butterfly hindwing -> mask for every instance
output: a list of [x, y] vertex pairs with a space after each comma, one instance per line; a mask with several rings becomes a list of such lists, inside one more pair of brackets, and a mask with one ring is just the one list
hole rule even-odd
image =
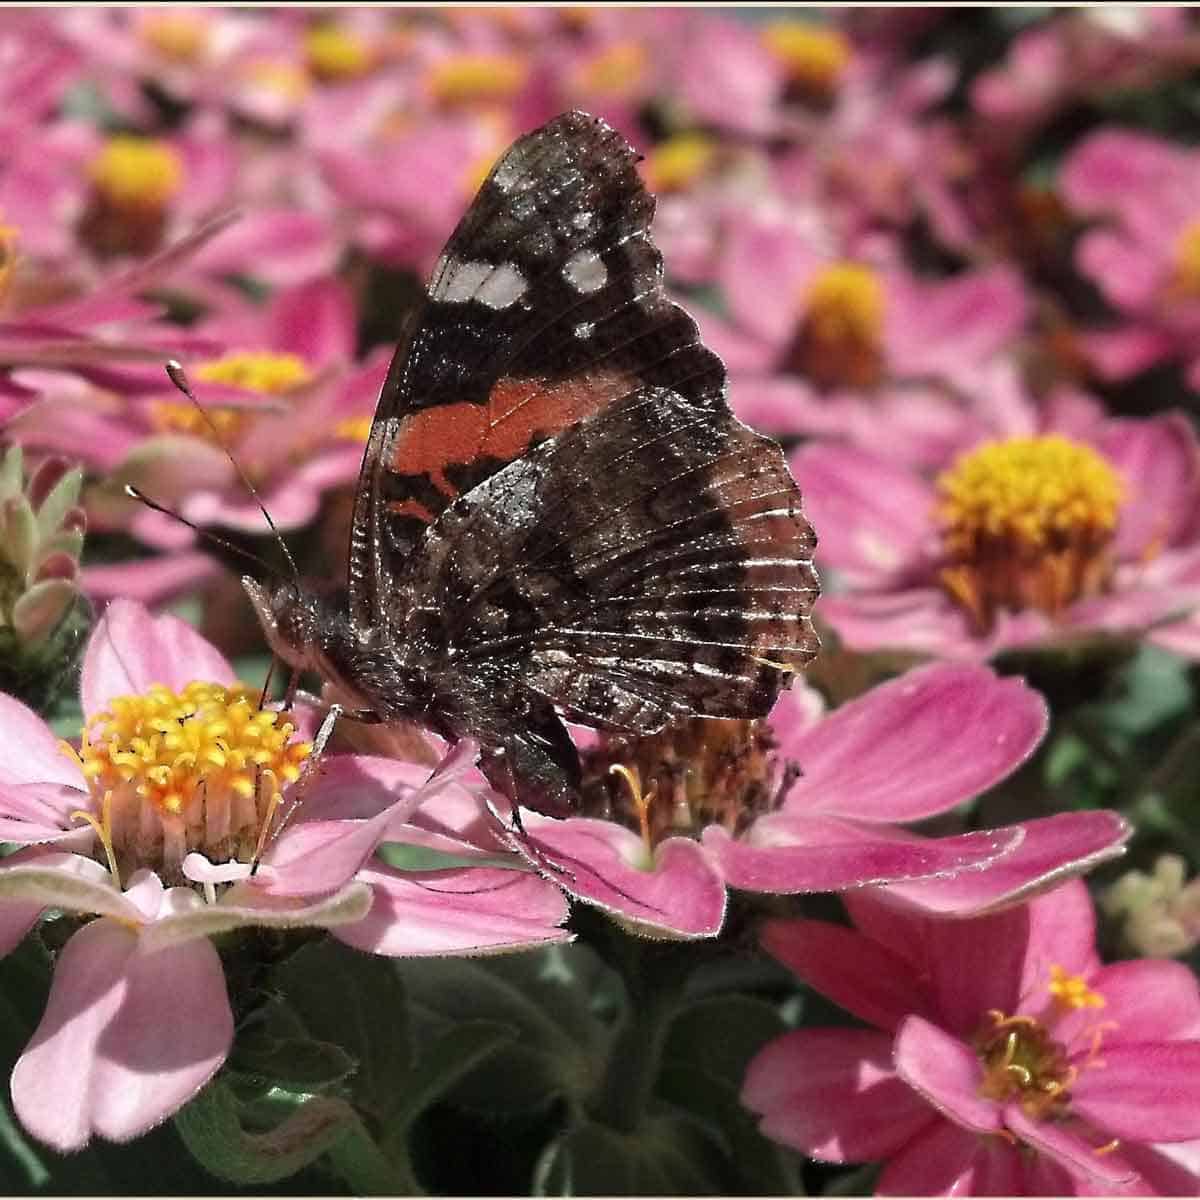
[[700, 343], [696, 325], [662, 290], [662, 260], [648, 233], [654, 206], [636, 171], [637, 157], [622, 137], [601, 121], [582, 113], [567, 113], [514, 143], [494, 168], [445, 248], [427, 289], [427, 298], [398, 349], [381, 397], [364, 461], [354, 513], [349, 571], [351, 614], [361, 625], [383, 618], [393, 581], [408, 570], [425, 531], [447, 505], [537, 444], [648, 384], [669, 387], [689, 402], [705, 408], [723, 408], [724, 371], [719, 360]]

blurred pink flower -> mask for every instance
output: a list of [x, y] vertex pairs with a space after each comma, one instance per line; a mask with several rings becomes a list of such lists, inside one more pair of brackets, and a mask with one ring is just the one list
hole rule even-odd
[[[95, 1133], [118, 1141], [133, 1138], [169, 1116], [217, 1072], [232, 1044], [233, 1022], [220, 961], [209, 937], [246, 926], [342, 928], [349, 943], [385, 955], [498, 951], [564, 939], [565, 905], [558, 890], [527, 872], [490, 865], [406, 874], [368, 861], [383, 836], [403, 838], [406, 819], [463, 771], [469, 746], [431, 775], [385, 760], [344, 756], [322, 764], [298, 819], [273, 843], [268, 836], [311, 749], [278, 712], [261, 710], [222, 656], [185, 623], [169, 615], [154, 619], [138, 605], [116, 601], [94, 631], [85, 655], [81, 685], [86, 728], [78, 748], [63, 744], [40, 718], [11, 697], [0, 698], [0, 838], [24, 847], [0, 862], [0, 951], [10, 952], [45, 911], [95, 918], [72, 936], [59, 957], [46, 1013], [13, 1073], [14, 1111], [28, 1131], [60, 1150], [78, 1149]], [[250, 877], [250, 860], [267, 846], [261, 872]]]
[[1014, 37], [1002, 62], [979, 73], [971, 85], [971, 104], [986, 121], [992, 138], [1023, 139], [1071, 104], [1125, 89], [1145, 89], [1200, 65], [1200, 35], [1184, 8], [1148, 5], [1113, 5], [1084, 9], [1063, 9]]
[[598, 805], [595, 791], [585, 788], [585, 808], [604, 814], [558, 820], [525, 813], [526, 838], [513, 844], [569, 892], [653, 936], [700, 937], [718, 934], [723, 922], [727, 887], [774, 894], [834, 891], [884, 884], [916, 908], [964, 914], [1007, 903], [1120, 852], [1129, 827], [1111, 812], [1074, 813], [935, 840], [910, 833], [902, 825], [948, 811], [997, 783], [1024, 761], [1044, 734], [1047, 719], [1043, 700], [1018, 680], [1002, 680], [979, 666], [935, 665], [888, 682], [821, 718], [819, 697], [801, 684], [782, 696], [770, 720], [773, 737], [756, 734], [746, 723], [701, 720], [646, 740], [617, 739], [589, 753], [594, 765], [614, 762], [625, 777]]
[[1191, 972], [1171, 961], [1143, 959], [1102, 966], [1094, 948], [1094, 917], [1086, 886], [1074, 880], [1023, 907], [965, 921], [928, 919], [893, 909], [878, 895], [862, 893], [845, 898], [856, 929], [810, 920], [768, 922], [764, 946], [810, 985], [874, 1028], [807, 1028], [783, 1035], [762, 1049], [749, 1065], [742, 1096], [766, 1135], [825, 1162], [884, 1161], [877, 1195], [1195, 1195], [1200, 1184], [1200, 991]]
[[1080, 333], [1078, 342], [1103, 377], [1122, 379], [1164, 360], [1181, 360], [1191, 387], [1200, 391], [1200, 359], [1196, 347], [1200, 327], [1200, 151], [1136, 132], [1104, 127], [1088, 136], [1070, 152], [1061, 169], [1060, 187], [1067, 204], [1082, 216], [1097, 219], [1098, 225], [1081, 236], [1077, 250], [1077, 265], [1125, 320], [1109, 329]]
[[971, 446], [947, 438], [947, 455], [929, 471], [923, 463], [886, 458], [876, 450], [847, 444], [812, 443], [793, 454], [792, 465], [821, 541], [818, 557], [832, 583], [817, 612], [849, 648], [864, 652], [891, 649], [950, 658], [986, 658], [1009, 648], [1057, 645], [1101, 635], [1140, 637], [1193, 656], [1200, 650], [1200, 624], [1190, 614], [1200, 603], [1200, 458], [1191, 424], [1179, 413], [1144, 419], [1109, 419], [1089, 397], [1061, 391], [1040, 411], [1030, 403], [1009, 406], [1006, 427], [997, 408], [992, 432]]
[[892, 257], [840, 256], [833, 248], [778, 218], [749, 219], [729, 231], [719, 278], [730, 319], [700, 313], [702, 333], [729, 368], [733, 408], [748, 422], [776, 432], [836, 434], [854, 425], [864, 400], [920, 386], [933, 395], [947, 388], [969, 395], [979, 371], [1011, 345], [1025, 323], [1029, 304], [1020, 277], [1007, 267], [988, 268], [941, 280], [920, 279]]

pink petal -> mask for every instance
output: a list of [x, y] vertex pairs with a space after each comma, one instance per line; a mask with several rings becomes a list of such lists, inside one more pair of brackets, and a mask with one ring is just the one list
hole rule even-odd
[[805, 509], [819, 537], [818, 561], [841, 572], [847, 579], [864, 586], [882, 585], [927, 574], [936, 545], [931, 544], [936, 532], [933, 525], [934, 494], [932, 488], [913, 471], [860, 448], [830, 443], [813, 443], [802, 448], [788, 460], [804, 496]]
[[907, 672], [840, 707], [790, 745], [789, 752], [804, 770], [785, 800], [784, 812], [842, 814], [863, 821], [904, 822], [938, 814], [988, 789], [1026, 760], [1046, 732], [1048, 717], [1045, 702], [1020, 679], [1001, 679], [983, 666], [936, 664]]
[[137, 948], [137, 933], [111, 920], [97, 920], [85, 926], [68, 941], [58, 960], [45, 1012], [34, 1035], [14, 1069], [10, 1083], [14, 1109], [23, 1126], [37, 1138], [62, 1152], [77, 1150], [87, 1143], [95, 1127], [96, 1085], [99, 1040], [120, 1007], [125, 995], [127, 967]]
[[995, 1139], [983, 1140], [951, 1122], [939, 1120], [904, 1146], [886, 1164], [875, 1185], [875, 1194], [883, 1196], [1015, 1196], [1027, 1194], [1022, 1187], [1023, 1175], [1020, 1149]]
[[45, 906], [38, 902], [8, 901], [0, 901], [0, 959], [12, 952], [22, 941], [41, 915]]
[[[956, 660], [983, 661], [997, 650], [997, 638], [981, 639], [973, 633], [964, 610], [952, 602], [940, 587], [919, 586], [893, 592], [824, 595], [818, 602], [817, 615], [825, 623], [833, 628], [847, 647], [863, 653], [892, 650]], [[1039, 615], [1027, 640], [1039, 640], [1034, 634], [1048, 629], [1048, 621]]]
[[964, 1128], [981, 1134], [996, 1133], [1003, 1127], [1000, 1110], [996, 1104], [979, 1096], [978, 1089], [982, 1074], [979, 1058], [968, 1045], [920, 1017], [912, 1016], [901, 1025], [895, 1040], [894, 1055], [897, 1073], [942, 1114]]
[[272, 303], [269, 318], [272, 331], [272, 348], [295, 353], [317, 367], [332, 363], [347, 363], [353, 359], [355, 346], [355, 323], [353, 302], [345, 286], [332, 279], [317, 279], [279, 293]]
[[1114, 963], [1099, 968], [1088, 976], [1089, 987], [1105, 998], [1104, 1010], [1079, 1010], [1057, 1023], [1056, 1034], [1066, 1039], [1067, 1022], [1083, 1036], [1098, 1021], [1113, 1022], [1116, 1027], [1105, 1032], [1100, 1057], [1106, 1057], [1107, 1048], [1127, 1042], [1193, 1040], [1200, 1038], [1200, 992], [1195, 975], [1182, 963], [1166, 960], [1141, 959]]
[[860, 1019], [883, 1030], [893, 1031], [905, 1016], [915, 1013], [933, 1017], [926, 988], [906, 960], [862, 934], [822, 920], [768, 920], [761, 936], [763, 948], [803, 979], [810, 987]]
[[143, 694], [155, 683], [177, 691], [196, 680], [225, 684], [233, 683], [236, 678], [228, 661], [188, 623], [171, 615], [153, 616], [141, 605], [129, 600], [113, 599], [90, 637], [82, 667], [81, 693], [84, 712], [89, 717], [105, 709], [115, 696]]
[[1153, 326], [1133, 323], [1113, 328], [1078, 334], [1078, 344], [1100, 378], [1109, 381], [1119, 381], [1130, 378], [1175, 353], [1175, 342], [1169, 333]]
[[115, 1141], [128, 1141], [160, 1123], [195, 1095], [223, 1064], [233, 1042], [233, 1022], [221, 961], [214, 946], [204, 938], [131, 957], [126, 965], [124, 1000], [95, 1045], [95, 1072], [89, 1095], [93, 1128], [101, 1135]]
[[[84, 785], [78, 762], [64, 752], [59, 738], [44, 720], [15, 698], [0, 693], [0, 784], [13, 786], [58, 784], [78, 792]], [[3, 811], [25, 811], [24, 805], [15, 799], [13, 809], [9, 809], [3, 802], [4, 787], [0, 787], [0, 805]]]
[[374, 897], [368, 916], [356, 923], [336, 928], [335, 937], [366, 952], [390, 956], [473, 954], [517, 950], [570, 940], [571, 935], [561, 927], [569, 912], [563, 893], [540, 877], [516, 870], [486, 868], [412, 873], [375, 865], [359, 872], [357, 879], [372, 886]]
[[522, 817], [529, 836], [526, 844], [514, 838], [514, 845], [538, 868], [568, 893], [641, 926], [683, 937], [708, 937], [718, 933], [723, 923], [726, 900], [725, 882], [701, 846], [681, 838], [670, 838], [656, 846], [651, 860], [640, 838], [631, 831], [608, 821], [578, 818], [559, 820], [532, 815]]
[[1178, 412], [1141, 420], [1114, 420], [1107, 422], [1097, 440], [1097, 447], [1123, 476], [1126, 494], [1121, 506], [1115, 551], [1120, 558], [1136, 560], [1173, 544], [1195, 526], [1197, 501], [1200, 496], [1200, 455], [1195, 434], [1187, 418]]
[[868, 1161], [891, 1155], [937, 1117], [894, 1073], [891, 1062], [890, 1039], [874, 1031], [839, 1028], [799, 1030], [779, 1037], [763, 1048], [749, 1064], [742, 1092], [743, 1105], [762, 1116], [760, 1127], [765, 1135], [822, 1161], [845, 1162]]
[[788, 831], [794, 844], [756, 845], [732, 839], [722, 827], [710, 826], [703, 832], [703, 847], [714, 857], [729, 885], [751, 891], [786, 894], [840, 890], [897, 881], [923, 879], [986, 867], [1013, 850], [1022, 837], [1019, 830], [985, 831], [949, 838], [929, 839], [874, 825], [857, 825], [849, 821], [823, 821], [799, 819]]
[[1021, 902], [1069, 878], [1086, 872], [1099, 863], [1121, 855], [1132, 830], [1119, 814], [1105, 810], [1062, 813], [1021, 823], [1026, 835], [1019, 848], [986, 871], [963, 873], [953, 878], [899, 883], [889, 887], [889, 897], [929, 913], [962, 917], [976, 915]]
[[1068, 1123], [1035, 1120], [1025, 1115], [1018, 1104], [1005, 1105], [1005, 1124], [1021, 1140], [1073, 1174], [1083, 1174], [1085, 1181], [1090, 1177], [1092, 1186], [1102, 1185], [1099, 1194], [1112, 1194], [1112, 1185], [1129, 1181], [1133, 1175], [1131, 1168], [1117, 1155], [1096, 1153], [1096, 1144], [1085, 1140], [1077, 1129]]
[[1109, 1134], [1132, 1141], [1161, 1142], [1183, 1141], [1200, 1138], [1200, 1041], [1151, 1042], [1102, 1045], [1100, 1053], [1101, 1065], [1083, 1069], [1072, 1087], [1072, 1110]]
[[146, 605], [160, 605], [198, 588], [223, 574], [223, 568], [205, 552], [187, 551], [107, 565], [84, 566], [80, 579], [81, 588], [94, 602], [101, 603], [120, 597], [131, 599]]
[[1068, 880], [1055, 888], [1033, 898], [1025, 907], [1029, 917], [1019, 994], [1022, 998], [1018, 1007], [1039, 1007], [1044, 1002], [1052, 965], [1058, 965], [1069, 973], [1088, 977], [1099, 967], [1099, 960], [1095, 947], [1095, 912], [1088, 888], [1079, 878]]
[[1163, 283], [1162, 264], [1137, 241], [1126, 234], [1112, 229], [1094, 229], [1084, 234], [1077, 245], [1076, 260], [1080, 273], [1092, 280], [1111, 304], [1118, 309], [1136, 312], [1151, 304]]
[[781, 350], [790, 338], [798, 324], [806, 287], [824, 257], [793, 228], [785, 224], [752, 219], [735, 223], [730, 230], [721, 269], [720, 282], [732, 316], [736, 323], [762, 341]]
[[202, 271], [217, 275], [245, 272], [248, 266], [255, 277], [276, 287], [289, 287], [311, 278], [331, 274], [336, 263], [337, 244], [329, 223], [313, 213], [297, 210], [271, 209], [248, 213], [236, 223], [216, 236], [196, 254], [189, 265], [191, 271]]
[[0, 782], [0, 841], [28, 844], [59, 840], [77, 834], [83, 826], [71, 820], [71, 813], [80, 810], [90, 810], [92, 802], [89, 792], [60, 784], [8, 784]]

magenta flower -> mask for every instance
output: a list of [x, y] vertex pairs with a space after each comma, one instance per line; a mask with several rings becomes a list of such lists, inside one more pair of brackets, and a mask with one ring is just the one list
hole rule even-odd
[[1178, 413], [1143, 419], [1107, 419], [1094, 400], [1062, 391], [1040, 412], [1027, 401], [1011, 405], [1006, 419], [996, 407], [991, 436], [944, 456], [932, 471], [849, 444], [809, 444], [793, 455], [792, 464], [822, 540], [818, 556], [833, 583], [817, 614], [854, 650], [867, 652], [886, 648], [950, 658], [984, 658], [1010, 648], [1055, 645], [1099, 634], [1142, 637], [1191, 656], [1200, 649], [1196, 620], [1188, 615], [1200, 602], [1200, 460], [1191, 424]]
[[[29, 1132], [60, 1150], [77, 1149], [94, 1133], [119, 1141], [135, 1137], [171, 1114], [214, 1075], [231, 1049], [233, 1022], [220, 961], [209, 937], [245, 926], [342, 928], [349, 943], [382, 955], [481, 953], [564, 940], [565, 903], [557, 889], [525, 871], [489, 865], [407, 874], [368, 860], [382, 837], [402, 838], [414, 810], [451, 784], [468, 748], [432, 775], [383, 760], [348, 756], [331, 759], [306, 793], [304, 808], [281, 839], [269, 837], [311, 750], [279, 712], [259, 710], [253, 691], [236, 681], [226, 660], [184, 622], [116, 600], [97, 627], [86, 650], [82, 683], [85, 729], [78, 747], [66, 746], [37, 716], [11, 697], [0, 696], [0, 839], [24, 847], [0, 862], [0, 951], [9, 952], [47, 910], [90, 920], [69, 939], [57, 963], [47, 1011], [13, 1074], [12, 1090], [15, 1113]], [[446, 836], [456, 853], [482, 857], [481, 849]], [[263, 869], [250, 878], [250, 861], [266, 847]], [[431, 835], [414, 829], [418, 844]]]
[[918, 279], [901, 264], [874, 251], [843, 255], [777, 219], [750, 219], [730, 230], [719, 280], [729, 308], [729, 322], [706, 314], [701, 323], [707, 341], [724, 359], [730, 372], [732, 403], [746, 421], [781, 433], [844, 434], [860, 421], [859, 410], [879, 397], [900, 412], [918, 388], [917, 403], [923, 412], [946, 388], [967, 394], [982, 369], [1011, 344], [1024, 325], [1028, 305], [1021, 280], [1007, 267], [995, 267], [936, 281]]
[[701, 720], [641, 741], [614, 739], [588, 753], [592, 784], [584, 789], [586, 816], [557, 820], [525, 813], [528, 842], [515, 844], [547, 875], [575, 895], [656, 936], [714, 936], [722, 927], [728, 887], [773, 894], [836, 891], [884, 884], [916, 908], [963, 914], [1003, 904], [1119, 853], [1130, 830], [1114, 812], [1070, 813], [1003, 828], [932, 839], [909, 832], [902, 825], [948, 811], [995, 784], [1023, 762], [1044, 734], [1047, 717], [1043, 700], [1018, 680], [1002, 680], [980, 666], [935, 665], [886, 683], [821, 718], [817, 694], [799, 685], [779, 699], [768, 733], [747, 723]]
[[846, 897], [855, 929], [812, 920], [768, 922], [765, 947], [811, 985], [872, 1027], [803, 1028], [765, 1046], [749, 1065], [742, 1096], [768, 1136], [826, 1162], [884, 1161], [876, 1195], [1194, 1195], [1200, 1187], [1200, 990], [1192, 973], [1174, 962], [1146, 959], [1101, 965], [1094, 949], [1094, 915], [1085, 885], [1074, 880], [1026, 906], [966, 921], [935, 920], [896, 910], [874, 893]]
[[1200, 359], [1195, 348], [1200, 329], [1200, 203], [1196, 200], [1200, 179], [1200, 152], [1133, 131], [1103, 127], [1083, 140], [1068, 156], [1062, 167], [1060, 187], [1067, 204], [1082, 216], [1097, 219], [1098, 225], [1082, 234], [1077, 250], [1077, 265], [1125, 320], [1109, 329], [1081, 332], [1077, 339], [1102, 376], [1121, 380], [1163, 360], [1181, 360], [1192, 388], [1200, 389]]

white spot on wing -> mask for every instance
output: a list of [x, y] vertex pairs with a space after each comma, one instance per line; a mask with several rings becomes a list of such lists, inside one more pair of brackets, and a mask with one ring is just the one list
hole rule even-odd
[[510, 263], [500, 263], [484, 282], [475, 295], [474, 299], [494, 309], [504, 309], [516, 302], [526, 292], [527, 284], [524, 276], [516, 266]]
[[433, 299], [450, 303], [462, 303], [473, 300], [494, 309], [507, 308], [523, 295], [528, 285], [521, 272], [511, 263], [492, 264], [480, 261], [461, 262], [453, 259], [447, 262], [445, 269], [431, 293]]
[[595, 326], [593, 322], [582, 322], [574, 325], [574, 335], [580, 339], [585, 339], [591, 337], [594, 331]]
[[607, 269], [598, 255], [594, 251], [578, 251], [568, 260], [563, 269], [563, 274], [568, 283], [580, 293], [588, 294], [597, 290], [604, 285], [607, 279]]

